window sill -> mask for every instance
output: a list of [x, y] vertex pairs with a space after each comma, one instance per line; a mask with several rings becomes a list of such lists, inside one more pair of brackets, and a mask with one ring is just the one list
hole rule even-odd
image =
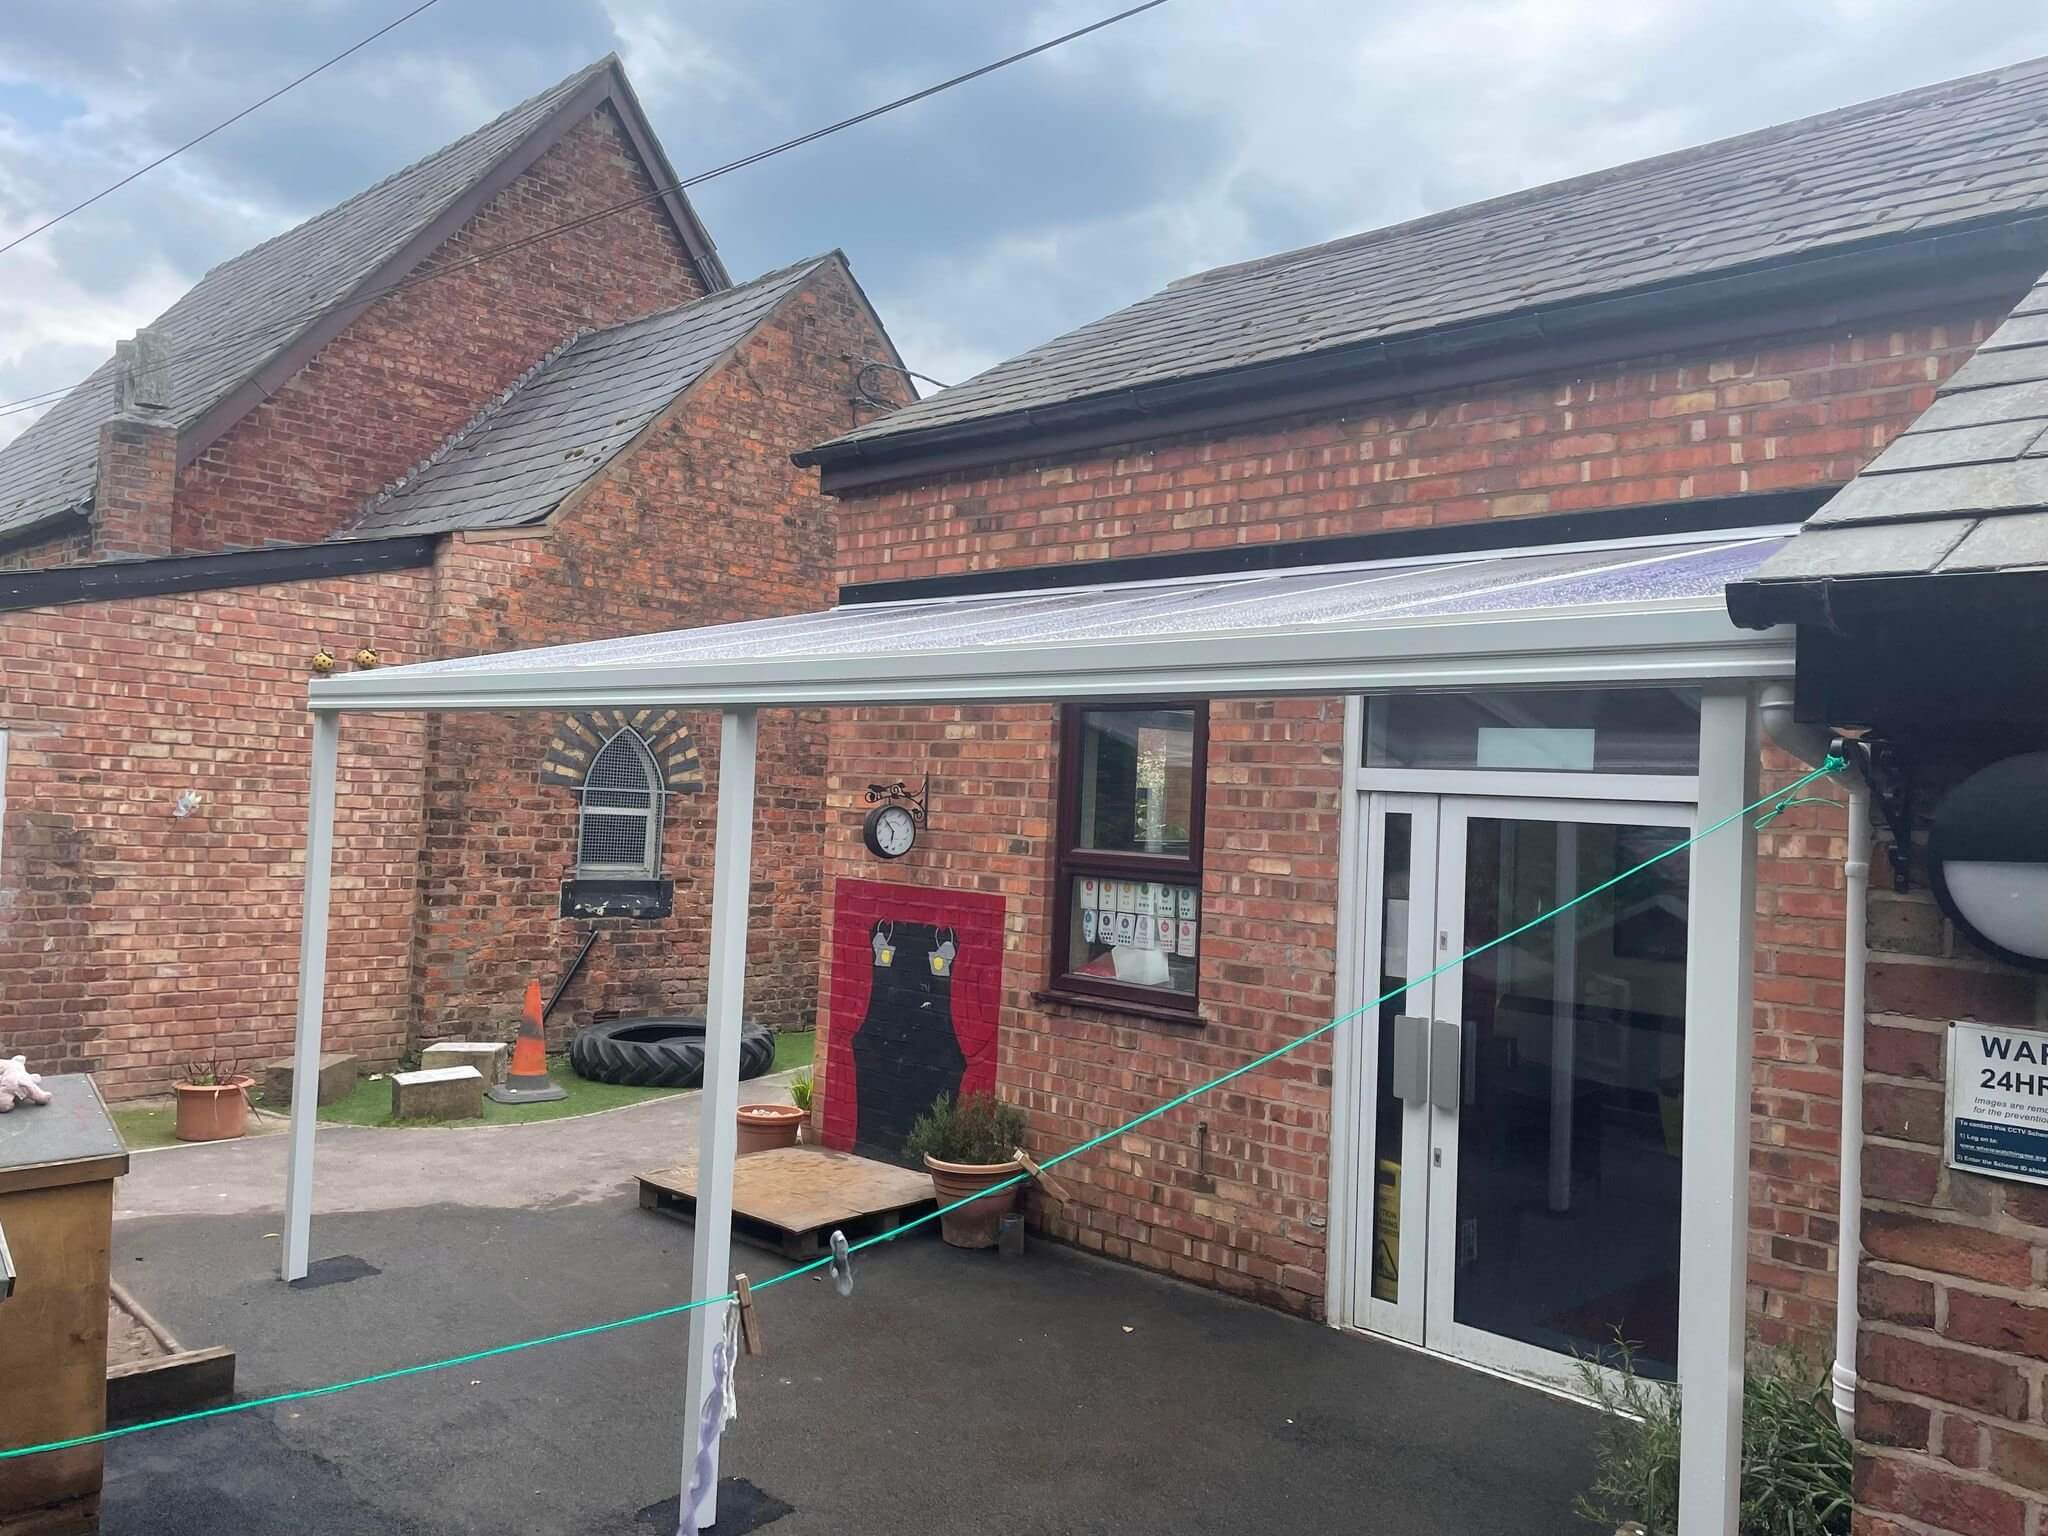
[[562, 881], [560, 915], [564, 918], [620, 917], [640, 921], [664, 919], [672, 915], [673, 882], [666, 879], [603, 878], [576, 876]]
[[1078, 1009], [1193, 1027], [1204, 1026], [1209, 1020], [1198, 1008], [1193, 1010], [1102, 997], [1091, 994], [1049, 988], [1036, 991], [1031, 995], [1033, 1003], [1067, 1012]]

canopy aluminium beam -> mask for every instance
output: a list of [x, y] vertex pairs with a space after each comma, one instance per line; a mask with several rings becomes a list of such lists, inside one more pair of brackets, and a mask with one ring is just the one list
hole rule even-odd
[[818, 650], [757, 658], [678, 656], [628, 663], [598, 660], [594, 647], [563, 647], [470, 663], [430, 663], [316, 680], [309, 693], [315, 710], [502, 710], [664, 705], [703, 708], [1061, 700], [1129, 696], [1273, 696], [1406, 688], [1662, 685], [1784, 677], [1792, 670], [1793, 636], [1789, 630], [1738, 631], [1717, 604], [1687, 601], [1639, 607], [1537, 612], [1392, 625], [1314, 627], [1276, 632], [1232, 631], [945, 648]]

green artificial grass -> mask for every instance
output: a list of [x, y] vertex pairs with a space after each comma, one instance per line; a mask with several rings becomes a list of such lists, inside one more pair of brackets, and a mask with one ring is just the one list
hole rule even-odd
[[391, 1116], [391, 1086], [388, 1075], [362, 1080], [348, 1096], [319, 1108], [321, 1121], [370, 1126], [433, 1124], [464, 1126], [534, 1122], [597, 1112], [666, 1096], [682, 1090], [659, 1088], [635, 1088], [592, 1082], [575, 1075], [565, 1056], [551, 1056], [547, 1064], [551, 1080], [565, 1091], [566, 1097], [556, 1101], [507, 1105], [484, 1099], [482, 1118], [456, 1121], [412, 1122], [394, 1120]]
[[[682, 1090], [659, 1088], [631, 1088], [588, 1081], [574, 1074], [565, 1055], [549, 1057], [549, 1076], [568, 1095], [559, 1101], [505, 1106], [486, 1099], [482, 1118], [449, 1122], [395, 1122], [390, 1115], [391, 1090], [388, 1075], [362, 1079], [348, 1096], [318, 1110], [321, 1121], [368, 1126], [386, 1126], [429, 1123], [467, 1126], [532, 1122], [593, 1113], [665, 1096]], [[179, 1145], [174, 1133], [175, 1106], [165, 1104], [114, 1107], [111, 1113], [130, 1150]], [[814, 1058], [814, 1033], [778, 1033], [771, 1074], [809, 1067]], [[284, 1107], [259, 1106], [251, 1115], [251, 1134], [280, 1129]]]
[[175, 1145], [175, 1106], [112, 1106], [109, 1111], [127, 1147], [131, 1150]]
[[[633, 1088], [587, 1081], [571, 1071], [566, 1055], [549, 1057], [549, 1078], [568, 1095], [559, 1101], [504, 1106], [486, 1098], [482, 1119], [426, 1123], [457, 1125], [525, 1123], [587, 1114], [637, 1103], [683, 1091], [665, 1088]], [[375, 1081], [363, 1080], [350, 1095], [320, 1109], [321, 1120], [358, 1125], [385, 1126], [423, 1123], [395, 1121], [390, 1116], [390, 1087], [388, 1076]], [[783, 1033], [776, 1036], [776, 1054], [770, 1072], [784, 1072], [810, 1064], [816, 1037], [810, 1033]]]
[[778, 1073], [809, 1067], [813, 1064], [816, 1039], [814, 1032], [779, 1032], [775, 1037], [776, 1048], [770, 1072]]

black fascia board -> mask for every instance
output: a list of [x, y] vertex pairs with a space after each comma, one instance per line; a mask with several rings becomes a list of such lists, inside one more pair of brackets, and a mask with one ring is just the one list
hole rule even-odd
[[1741, 628], [1760, 629], [1789, 624], [1848, 634], [1865, 625], [1915, 617], [1931, 622], [1944, 613], [1985, 613], [2003, 609], [2039, 610], [2048, 600], [2048, 567], [2023, 569], [1872, 576], [1823, 577], [1800, 581], [1750, 581], [1733, 583], [1725, 590], [1730, 617]]
[[220, 553], [114, 560], [36, 570], [0, 572], [0, 612], [94, 602], [332, 578], [430, 566], [440, 535], [431, 535], [269, 547]]

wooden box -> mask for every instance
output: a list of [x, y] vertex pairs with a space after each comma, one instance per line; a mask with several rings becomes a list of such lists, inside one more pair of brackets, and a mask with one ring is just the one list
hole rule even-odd
[[[113, 1180], [129, 1166], [125, 1147], [90, 1076], [73, 1074], [44, 1077], [54, 1101], [45, 1106], [23, 1105], [0, 1117], [0, 1223], [17, 1275], [12, 1297], [0, 1303], [0, 1329], [10, 1364], [0, 1402], [0, 1449], [93, 1434], [105, 1429], [108, 1303]], [[104, 1448], [95, 1444], [5, 1462], [0, 1477], [0, 1536], [62, 1536], [97, 1530]]]

